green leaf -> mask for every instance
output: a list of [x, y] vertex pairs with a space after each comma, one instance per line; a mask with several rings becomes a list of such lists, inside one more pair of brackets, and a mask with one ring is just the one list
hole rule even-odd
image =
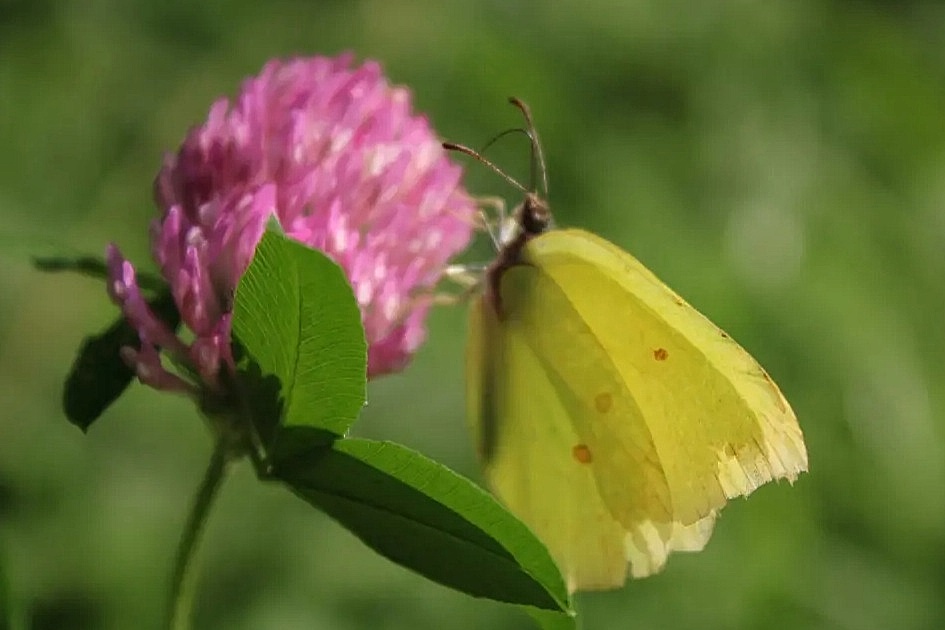
[[315, 442], [324, 443], [344, 434], [358, 416], [365, 401], [366, 369], [366, 344], [358, 306], [343, 270], [323, 254], [279, 234], [270, 227], [261, 239], [252, 262], [240, 282], [234, 298], [233, 331], [239, 352], [246, 355], [240, 363], [238, 376], [243, 394], [248, 397], [254, 425], [272, 460], [284, 457]]
[[521, 523], [484, 490], [445, 467], [399, 444], [361, 439], [339, 439], [329, 448], [316, 449], [281, 463], [272, 472], [302, 498], [332, 516], [380, 554], [435, 581], [471, 595], [548, 610], [570, 610], [570, 600], [561, 575], [543, 544]]
[[[84, 431], [122, 394], [134, 377], [134, 373], [120, 357], [120, 350], [122, 346], [141, 347], [137, 332], [121, 315], [111, 326], [100, 334], [87, 337], [83, 342], [66, 380], [63, 392], [63, 407], [68, 420]], [[179, 325], [180, 316], [170, 293], [165, 291], [147, 303], [158, 318], [175, 331]]]

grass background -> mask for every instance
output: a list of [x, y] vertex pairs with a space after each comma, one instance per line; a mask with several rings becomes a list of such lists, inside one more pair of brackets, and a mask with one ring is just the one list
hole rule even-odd
[[[661, 575], [577, 600], [586, 628], [734, 628], [914, 629], [945, 627], [945, 329], [945, 6], [935, 2], [725, 1], [710, 3], [586, 0], [549, 3], [458, 0], [329, 2], [0, 0], [0, 482], [0, 604], [28, 628], [157, 628], [175, 540], [211, 447], [207, 432], [189, 403], [136, 387], [85, 436], [65, 422], [59, 407], [60, 387], [80, 338], [115, 317], [100, 282], [35, 273], [27, 261], [34, 253], [99, 252], [113, 239], [135, 261], [146, 261], [151, 182], [164, 151], [173, 148], [219, 94], [231, 94], [270, 57], [351, 50], [382, 61], [392, 81], [408, 85], [443, 137], [477, 146], [520, 120], [504, 98], [513, 94], [531, 103], [547, 153], [553, 206], [560, 224], [584, 226], [625, 247], [751, 350], [781, 385], [798, 413], [810, 450], [811, 471], [794, 486], [771, 486], [727, 507], [710, 544], [702, 554], [675, 556]], [[197, 629], [524, 628], [529, 623], [513, 609], [450, 592], [391, 564], [278, 486], [262, 486], [243, 465], [228, 483], [206, 532]], [[358, 434], [399, 440], [473, 477], [478, 475], [462, 417], [464, 309], [443, 307], [431, 316], [429, 340], [406, 373], [374, 382]], [[512, 173], [527, 176], [527, 148], [513, 138], [489, 153]], [[517, 196], [485, 169], [470, 165], [467, 184], [477, 194]], [[466, 258], [486, 261], [490, 248], [482, 242]]]

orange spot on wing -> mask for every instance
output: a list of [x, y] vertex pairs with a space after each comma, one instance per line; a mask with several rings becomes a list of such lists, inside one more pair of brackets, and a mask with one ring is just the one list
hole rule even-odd
[[572, 449], [572, 455], [576, 461], [582, 464], [588, 464], [592, 462], [592, 454], [588, 446], [584, 444], [577, 444]]
[[657, 348], [653, 353], [655, 360], [660, 361], [665, 361], [668, 357], [668, 351], [664, 348]]
[[606, 413], [613, 407], [613, 398], [611, 394], [607, 392], [602, 392], [597, 395], [594, 400], [595, 407], [599, 413]]

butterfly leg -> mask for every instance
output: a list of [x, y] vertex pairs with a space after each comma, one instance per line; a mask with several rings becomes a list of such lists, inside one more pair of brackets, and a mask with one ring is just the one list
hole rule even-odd
[[435, 289], [424, 290], [410, 297], [399, 306], [393, 321], [401, 324], [407, 316], [416, 309], [425, 306], [451, 306], [467, 302], [471, 296], [481, 288], [481, 281], [484, 276], [486, 265], [448, 265], [444, 271], [443, 276], [448, 282], [461, 290], [457, 294]]
[[449, 265], [444, 271], [444, 277], [447, 281], [461, 290], [457, 293], [452, 293], [441, 291], [418, 297], [425, 297], [430, 300], [432, 304], [449, 306], [466, 302], [475, 293], [480, 289], [487, 265], [463, 264], [465, 265]]
[[480, 289], [487, 265], [478, 265], [466, 264], [464, 265], [449, 265], [444, 272], [444, 279], [461, 289], [457, 294], [441, 292], [436, 293], [432, 295], [433, 303], [440, 305], [451, 305], [466, 302], [472, 294]]
[[[487, 264], [447, 265], [443, 273], [445, 280], [461, 290], [457, 293], [452, 293], [434, 290], [417, 294], [398, 308], [399, 314], [394, 320], [399, 321], [418, 306], [425, 305], [453, 305], [467, 302], [471, 296], [479, 290], [488, 268]], [[476, 204], [478, 208], [478, 221], [475, 221], [475, 227], [487, 232], [496, 248], [500, 248], [501, 228], [506, 222], [507, 216], [505, 200], [496, 196], [476, 197]]]
[[[476, 199], [482, 228], [488, 233], [496, 249], [501, 248], [501, 232], [502, 226], [506, 224], [507, 218], [506, 205], [503, 198], [495, 196], [485, 196]], [[492, 210], [491, 214], [486, 210]]]
[[[502, 198], [495, 196], [482, 196], [474, 199], [477, 210], [476, 214], [472, 216], [466, 214], [462, 214], [452, 209], [449, 212], [464, 222], [469, 224], [475, 231], [487, 231], [492, 237], [492, 239], [495, 243], [496, 226], [500, 225], [504, 222], [506, 215], [505, 206], [505, 202]], [[491, 217], [487, 210], [492, 210], [497, 217]]]

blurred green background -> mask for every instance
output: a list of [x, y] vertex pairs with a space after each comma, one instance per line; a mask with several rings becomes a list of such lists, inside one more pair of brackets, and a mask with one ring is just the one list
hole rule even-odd
[[[514, 94], [531, 103], [547, 154], [553, 206], [560, 224], [584, 226], [625, 247], [745, 345], [779, 382], [798, 413], [810, 450], [811, 471], [794, 486], [771, 485], [727, 507], [705, 552], [672, 556], [665, 573], [615, 591], [578, 598], [585, 628], [752, 628], [909, 629], [945, 628], [945, 283], [945, 5], [937, 2], [862, 2], [774, 0], [766, 2], [602, 1], [255, 2], [0, 0], [0, 412], [0, 589], [15, 618], [30, 628], [157, 628], [176, 538], [210, 450], [209, 435], [190, 403], [135, 386], [86, 436], [66, 422], [59, 408], [60, 387], [80, 339], [116, 316], [100, 283], [72, 276], [41, 275], [30, 268], [27, 257], [39, 253], [99, 253], [114, 239], [132, 259], [146, 265], [151, 183], [164, 150], [173, 149], [219, 94], [231, 94], [271, 56], [351, 51], [381, 60], [392, 80], [412, 87], [417, 108], [429, 113], [442, 137], [476, 146], [521, 120], [504, 99]], [[197, 629], [526, 628], [529, 622], [515, 609], [450, 592], [391, 564], [280, 487], [259, 485], [248, 466], [240, 466], [224, 490], [205, 537]], [[431, 316], [429, 341], [405, 373], [373, 383], [358, 434], [398, 440], [478, 479], [463, 416], [464, 308], [441, 308]], [[489, 152], [511, 172], [526, 178], [529, 154], [522, 138], [511, 138]], [[470, 164], [468, 186], [478, 194], [517, 195], [485, 169]], [[484, 262], [491, 255], [484, 241], [465, 258]]]

